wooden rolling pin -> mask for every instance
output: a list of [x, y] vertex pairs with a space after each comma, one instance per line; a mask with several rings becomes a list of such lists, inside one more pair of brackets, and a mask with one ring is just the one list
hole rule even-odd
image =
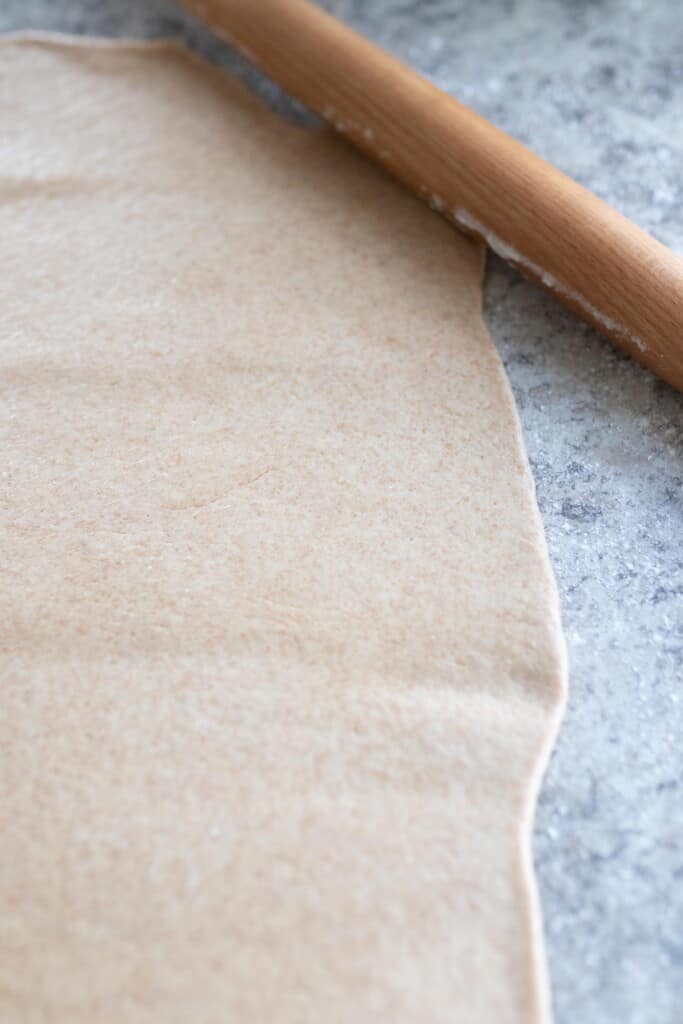
[[603, 201], [394, 58], [307, 0], [185, 0], [185, 5], [290, 94], [302, 102], [466, 233], [484, 240], [497, 253], [668, 382], [683, 391], [683, 261]]

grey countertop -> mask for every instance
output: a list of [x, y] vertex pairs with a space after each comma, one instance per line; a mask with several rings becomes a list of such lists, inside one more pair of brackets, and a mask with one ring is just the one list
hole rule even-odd
[[[543, 903], [557, 1024], [681, 1024], [683, 1018], [683, 403], [681, 396], [611, 348], [609, 344], [493, 257], [489, 258], [484, 312], [508, 371], [517, 400], [560, 591], [571, 665], [571, 703], [542, 792], [535, 830], [535, 854]], [[683, 253], [683, 11], [678, 0], [325, 0], [327, 8], [420, 69], [432, 79], [581, 181], [674, 249]], [[283, 104], [274, 89], [247, 72], [244, 64], [163, 0], [3, 0], [0, 30], [27, 28], [114, 35], [179, 37], [248, 76], [272, 103]]]

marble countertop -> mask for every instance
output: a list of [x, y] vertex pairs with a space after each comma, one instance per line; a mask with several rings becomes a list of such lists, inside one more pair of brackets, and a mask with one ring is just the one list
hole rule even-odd
[[[679, 1024], [683, 1018], [683, 399], [497, 260], [489, 257], [484, 314], [506, 366], [516, 396], [561, 597], [571, 665], [571, 703], [542, 792], [533, 844], [543, 903], [557, 1024]], [[683, 251], [683, 21], [679, 0], [325, 0], [325, 7], [421, 70], [443, 87], [582, 182], [679, 253]], [[106, 35], [176, 36], [243, 74], [277, 107], [284, 103], [278, 92], [164, 0], [3, 0], [0, 30], [43, 29]]]

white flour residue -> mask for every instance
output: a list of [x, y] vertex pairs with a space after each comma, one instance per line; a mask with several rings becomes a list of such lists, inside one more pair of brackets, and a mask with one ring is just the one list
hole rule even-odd
[[604, 314], [581, 295], [568, 288], [540, 266], [528, 259], [473, 217], [463, 208], [457, 208], [452, 211], [452, 217], [456, 224], [465, 230], [479, 235], [494, 252], [506, 261], [526, 271], [557, 295], [571, 301], [588, 315], [596, 323], [604, 329], [621, 337], [643, 352], [647, 351], [648, 347], [643, 340], [621, 324]]
[[334, 107], [330, 105], [326, 105], [323, 109], [322, 114], [323, 118], [327, 121], [342, 135], [351, 133], [361, 137], [368, 143], [373, 142], [374, 138], [374, 134], [373, 130], [352, 119], [345, 119], [340, 116]]
[[418, 196], [434, 211], [447, 216], [447, 203], [440, 195], [432, 191], [428, 186], [421, 184], [416, 189]]

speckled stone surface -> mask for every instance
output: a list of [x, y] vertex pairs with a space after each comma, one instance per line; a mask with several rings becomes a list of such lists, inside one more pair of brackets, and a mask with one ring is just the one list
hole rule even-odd
[[[544, 910], [557, 1024], [681, 1024], [683, 1020], [683, 400], [492, 257], [486, 283], [485, 316], [507, 367], [519, 408], [561, 596], [571, 663], [571, 697], [568, 715], [544, 786], [536, 823], [535, 852]], [[585, 184], [673, 248], [683, 254], [683, 16], [678, 0], [325, 0], [326, 7], [422, 70], [438, 83]], [[275, 90], [164, 0], [4, 0], [0, 10], [0, 30], [43, 29], [110, 35], [179, 37], [247, 76], [272, 104], [287, 108]]]

